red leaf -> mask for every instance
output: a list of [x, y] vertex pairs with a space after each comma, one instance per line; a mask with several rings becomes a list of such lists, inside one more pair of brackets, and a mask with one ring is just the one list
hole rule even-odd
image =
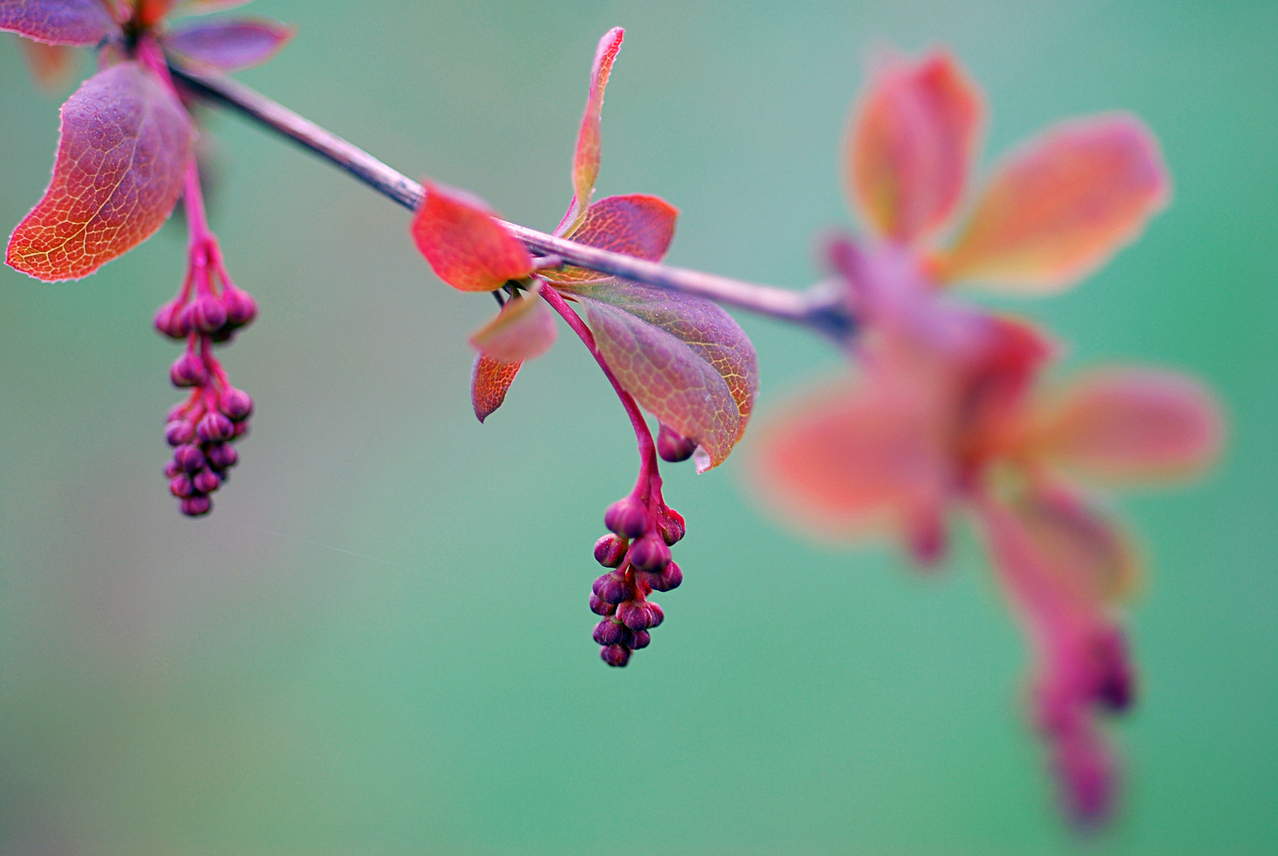
[[165, 47], [189, 59], [226, 71], [234, 71], [258, 65], [270, 59], [295, 34], [295, 28], [270, 21], [251, 19], [233, 20], [194, 24], [172, 32], [164, 37], [163, 43]]
[[8, 30], [38, 41], [53, 44], [95, 45], [118, 26], [107, 4], [101, 0], [0, 0], [0, 30]]
[[426, 182], [427, 195], [412, 222], [411, 231], [417, 246], [440, 278], [453, 287], [465, 291], [491, 291], [501, 287], [505, 282], [524, 278], [533, 271], [532, 258], [524, 247], [495, 221], [494, 214], [482, 200], [464, 191]]
[[[607, 197], [591, 204], [580, 226], [565, 236], [577, 243], [657, 262], [663, 258], [673, 238], [678, 210], [657, 196], [635, 194]], [[547, 270], [541, 275], [553, 282], [587, 282], [609, 279], [608, 275], [582, 268], [568, 266], [559, 270]]]
[[194, 132], [188, 114], [162, 84], [131, 60], [106, 69], [83, 83], [62, 107], [61, 138], [50, 186], [32, 212], [20, 223], [9, 241], [7, 262], [15, 268], [45, 281], [81, 278], [145, 240], [163, 224], [181, 193], [185, 169], [191, 154]]
[[614, 28], [603, 36], [598, 45], [591, 72], [588, 99], [580, 127], [574, 156], [573, 173], [574, 198], [557, 233], [562, 234], [573, 231], [584, 216], [592, 194], [599, 170], [601, 141], [601, 116], [604, 94], [612, 66], [624, 37], [623, 28]]
[[471, 395], [474, 412], [481, 423], [503, 404], [507, 391], [521, 367], [522, 362], [503, 363], [480, 353], [476, 358], [472, 372], [471, 385]]

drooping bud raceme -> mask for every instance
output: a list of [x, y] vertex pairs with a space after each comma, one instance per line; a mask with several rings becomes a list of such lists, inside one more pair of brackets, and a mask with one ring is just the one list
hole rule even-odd
[[247, 434], [253, 405], [249, 394], [232, 386], [213, 351], [213, 344], [229, 342], [237, 331], [254, 320], [258, 308], [252, 296], [236, 287], [225, 270], [216, 237], [207, 229], [194, 166], [190, 167], [186, 185], [186, 203], [191, 232], [188, 273], [181, 290], [173, 300], [161, 306], [155, 315], [155, 327], [164, 335], [186, 343], [186, 351], [171, 365], [170, 378], [175, 387], [192, 389], [189, 397], [170, 411], [165, 432], [167, 442], [175, 448], [174, 456], [165, 469], [171, 493], [178, 499], [181, 512], [190, 516], [200, 516], [212, 510], [210, 496], [227, 480], [229, 468], [238, 462], [238, 454], [232, 443]]

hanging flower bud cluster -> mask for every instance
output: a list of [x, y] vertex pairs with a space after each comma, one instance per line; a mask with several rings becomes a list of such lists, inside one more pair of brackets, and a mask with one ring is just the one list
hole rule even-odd
[[231, 341], [237, 330], [252, 322], [258, 309], [252, 296], [236, 287], [225, 270], [216, 238], [204, 228], [193, 227], [188, 270], [184, 285], [175, 299], [161, 306], [155, 315], [156, 330], [173, 339], [186, 342], [186, 350], [170, 367], [170, 378], [175, 387], [191, 389], [189, 397], [169, 411], [165, 432], [168, 443], [175, 448], [173, 458], [165, 467], [171, 493], [178, 499], [181, 512], [192, 517], [208, 513], [212, 507], [210, 496], [227, 480], [228, 471], [239, 459], [232, 442], [247, 434], [253, 405], [249, 394], [233, 386], [213, 352], [213, 344]]

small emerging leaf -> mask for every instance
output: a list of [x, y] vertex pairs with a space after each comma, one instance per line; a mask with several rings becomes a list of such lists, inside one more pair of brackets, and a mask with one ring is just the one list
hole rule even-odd
[[509, 281], [522, 279], [533, 271], [533, 261], [526, 249], [496, 222], [494, 214], [482, 200], [464, 191], [426, 182], [427, 195], [412, 222], [411, 231], [417, 246], [440, 278], [453, 287], [465, 291], [493, 291]]
[[[610, 196], [591, 204], [581, 224], [565, 236], [577, 243], [652, 261], [661, 261], [672, 241], [678, 210], [657, 196], [635, 194], [620, 196]], [[543, 277], [553, 282], [590, 282], [608, 279], [608, 275], [582, 268], [568, 266], [558, 270], [545, 270]]]
[[50, 44], [95, 45], [118, 26], [105, 0], [0, 0], [0, 30], [8, 30], [31, 39]]
[[252, 19], [239, 19], [189, 25], [168, 34], [164, 39], [165, 47], [187, 58], [228, 72], [244, 69], [266, 62], [295, 34], [295, 28], [269, 21]]
[[546, 303], [537, 296], [541, 284], [536, 282], [535, 287], [522, 296], [512, 297], [502, 308], [498, 315], [473, 334], [469, 340], [470, 344], [484, 355], [503, 363], [521, 362], [541, 355], [553, 345], [557, 335], [555, 316]]
[[173, 95], [135, 62], [127, 61], [107, 69], [84, 82], [62, 107], [61, 135], [52, 181], [39, 203], [14, 231], [8, 246], [8, 264], [41, 280], [52, 281], [81, 278], [145, 240], [163, 224], [181, 193], [185, 170], [191, 155], [194, 132], [189, 116]]
[[472, 404], [476, 415], [481, 423], [503, 404], [507, 391], [521, 367], [522, 362], [504, 363], [482, 354], [477, 355], [472, 371], [471, 386]]
[[1118, 115], [1059, 124], [1010, 158], [995, 173], [952, 248], [939, 259], [938, 275], [945, 281], [970, 280], [1039, 292], [1065, 288], [1107, 260], [1115, 251], [1138, 236], [1149, 217], [1166, 205], [1170, 182], [1155, 138], [1136, 117]]
[[580, 223], [590, 202], [599, 169], [601, 141], [601, 116], [604, 94], [612, 66], [624, 37], [623, 28], [613, 28], [599, 41], [591, 72], [588, 99], [580, 127], [574, 158], [572, 174], [574, 197], [557, 233], [562, 235], [573, 231]]
[[731, 316], [710, 301], [628, 281], [563, 286], [561, 290], [574, 295], [586, 310], [587, 320], [605, 360], [623, 387], [664, 424], [703, 447], [710, 460], [697, 468], [702, 471], [723, 462], [746, 429], [758, 384], [756, 355], [752, 344]]

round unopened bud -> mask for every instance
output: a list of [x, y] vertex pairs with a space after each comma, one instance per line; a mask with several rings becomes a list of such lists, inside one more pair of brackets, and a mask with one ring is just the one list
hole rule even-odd
[[250, 424], [247, 420], [234, 423], [233, 439], [238, 439], [247, 435], [250, 430]]
[[657, 591], [666, 592], [678, 587], [683, 582], [683, 574], [678, 564], [672, 561], [658, 574], [652, 575], [651, 587]]
[[659, 538], [650, 535], [646, 535], [633, 542], [627, 555], [630, 562], [638, 570], [656, 573], [662, 570], [671, 560], [671, 553], [669, 547]]
[[230, 439], [234, 435], [235, 425], [227, 416], [219, 412], [213, 411], [203, 415], [196, 428], [196, 433], [200, 440], [207, 442], [218, 442]]
[[171, 478], [169, 485], [170, 492], [176, 497], [180, 499], [190, 497], [195, 491], [190, 477], [184, 473], [179, 473]]
[[665, 508], [657, 520], [657, 528], [666, 544], [672, 546], [684, 537], [686, 530], [684, 518], [677, 512], [669, 508]]
[[219, 476], [208, 468], [204, 468], [194, 475], [192, 483], [196, 490], [204, 494], [209, 494], [216, 491], [221, 484], [221, 480]]
[[627, 601], [619, 606], [617, 616], [626, 627], [633, 631], [645, 630], [660, 623], [663, 617], [659, 607], [649, 602], [641, 602]]
[[219, 410], [233, 421], [242, 421], [252, 414], [253, 406], [253, 400], [247, 392], [233, 387], [229, 387], [221, 393], [219, 400]]
[[620, 644], [623, 640], [626, 630], [621, 624], [610, 618], [605, 618], [596, 625], [593, 631], [593, 638], [596, 643], [605, 646]]
[[697, 446], [696, 442], [676, 432], [662, 423], [657, 440], [657, 451], [661, 458], [669, 462], [676, 463], [684, 461], [691, 457]]
[[605, 524], [607, 528], [622, 538], [633, 539], [643, 534], [648, 529], [650, 522], [649, 514], [641, 502], [632, 496], [628, 496], [610, 505], [605, 514]]
[[185, 444], [175, 449], [174, 459], [178, 466], [185, 472], [193, 473], [203, 468], [206, 463], [205, 456], [198, 446], [194, 444]]
[[190, 305], [192, 328], [206, 334], [214, 332], [223, 326], [227, 320], [227, 309], [221, 300], [213, 295], [203, 295]]
[[629, 600], [633, 595], [633, 588], [623, 575], [613, 572], [602, 575], [596, 579], [593, 585], [593, 592], [602, 600], [611, 604], [617, 604]]
[[621, 645], [609, 645], [601, 649], [600, 655], [604, 662], [613, 667], [623, 667], [628, 663], [631, 653], [629, 649]]
[[640, 631], [628, 631], [625, 642], [626, 646], [632, 650], [639, 650], [647, 647], [650, 643], [651, 637], [647, 631], [642, 630]]
[[171, 365], [170, 374], [171, 383], [178, 387], [192, 387], [202, 385], [207, 378], [207, 371], [203, 359], [192, 351], [187, 350]]
[[628, 546], [626, 541], [610, 533], [598, 539], [594, 548], [594, 556], [597, 562], [605, 567], [612, 568], [619, 567], [624, 560]]
[[253, 321], [257, 313], [257, 305], [253, 297], [246, 292], [235, 288], [228, 287], [223, 294], [222, 298], [226, 311], [226, 323], [234, 327], [246, 326]]
[[224, 470], [234, 466], [238, 460], [238, 455], [236, 449], [228, 443], [213, 443], [208, 446], [206, 453], [209, 464], [217, 469]]
[[164, 472], [165, 477], [171, 479], [184, 472], [182, 468], [175, 460], [171, 459], [165, 463]]
[[206, 496], [192, 496], [181, 500], [180, 505], [180, 509], [183, 514], [190, 516], [200, 516], [206, 514], [211, 510], [212, 504], [211, 500]]
[[193, 438], [195, 434], [195, 426], [189, 421], [184, 419], [171, 421], [166, 425], [165, 432], [166, 440], [170, 446], [178, 446], [190, 442]]
[[603, 616], [611, 615], [615, 610], [615, 605], [605, 601], [597, 595], [592, 593], [589, 600], [589, 608], [595, 614]]
[[176, 300], [160, 305], [154, 317], [154, 325], [157, 331], [170, 338], [181, 341], [191, 330], [183, 322], [183, 307]]

